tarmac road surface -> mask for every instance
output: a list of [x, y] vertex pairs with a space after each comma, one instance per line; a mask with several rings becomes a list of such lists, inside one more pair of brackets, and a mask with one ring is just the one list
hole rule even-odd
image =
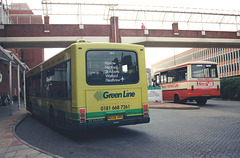
[[223, 157], [236, 158], [240, 157], [240, 101], [209, 100], [206, 105], [202, 106], [198, 110], [156, 109], [150, 109], [150, 115], [151, 119], [150, 123], [137, 125], [125, 126], [114, 128], [100, 128], [69, 133], [61, 131], [54, 131], [45, 124], [29, 116], [17, 127], [16, 134], [23, 140], [36, 147], [46, 151], [66, 158], [87, 157], [101, 157], [105, 158], [108, 157], [128, 157], [132, 158], [147, 157], [169, 157], [173, 158], [184, 157], [192, 157], [196, 158], [201, 157]]

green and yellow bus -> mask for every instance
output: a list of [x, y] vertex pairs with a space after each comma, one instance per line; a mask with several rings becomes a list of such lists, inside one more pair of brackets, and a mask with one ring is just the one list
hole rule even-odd
[[78, 41], [67, 48], [58, 54], [29, 71], [26, 75], [27, 83], [27, 110], [33, 114], [49, 121], [51, 125], [69, 128], [82, 127], [111, 126], [129, 125], [131, 124], [148, 123], [150, 120], [149, 113], [147, 87], [145, 60], [145, 51], [143, 46], [126, 44], [104, 43], [87, 43], [83, 41]]

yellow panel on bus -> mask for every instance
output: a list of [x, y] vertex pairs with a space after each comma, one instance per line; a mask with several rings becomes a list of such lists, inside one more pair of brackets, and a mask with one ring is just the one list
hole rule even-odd
[[86, 91], [87, 101], [87, 113], [96, 112], [104, 112], [119, 110], [123, 110], [123, 112], [127, 110], [134, 109], [141, 107], [141, 90], [139, 89], [118, 89], [116, 90], [110, 89], [108, 90], [100, 90]]

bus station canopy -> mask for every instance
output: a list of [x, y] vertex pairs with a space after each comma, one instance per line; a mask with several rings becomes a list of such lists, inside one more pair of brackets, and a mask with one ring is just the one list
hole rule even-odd
[[21, 62], [11, 51], [5, 49], [0, 46], [0, 59], [1, 63], [7, 64], [8, 66], [9, 62], [12, 62], [12, 66], [15, 67], [19, 66], [18, 65], [20, 66], [20, 70], [24, 71], [22, 70], [28, 71], [29, 69], [29, 68], [26, 64]]

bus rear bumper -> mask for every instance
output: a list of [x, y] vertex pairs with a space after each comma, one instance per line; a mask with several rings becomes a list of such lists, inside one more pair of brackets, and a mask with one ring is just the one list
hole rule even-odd
[[214, 89], [207, 90], [201, 89], [196, 89], [193, 91], [189, 89], [186, 94], [185, 96], [181, 96], [180, 99], [183, 100], [193, 100], [201, 98], [209, 99], [217, 97], [220, 97], [220, 90]]
[[140, 117], [136, 118], [135, 117], [131, 118], [119, 120], [107, 121], [90, 121], [92, 122], [87, 121], [86, 123], [80, 123], [77, 121], [72, 122], [72, 127], [77, 128], [90, 128], [99, 127], [114, 126], [131, 125], [141, 124], [142, 123], [146, 123], [150, 122], [150, 117], [144, 117], [138, 118]]

